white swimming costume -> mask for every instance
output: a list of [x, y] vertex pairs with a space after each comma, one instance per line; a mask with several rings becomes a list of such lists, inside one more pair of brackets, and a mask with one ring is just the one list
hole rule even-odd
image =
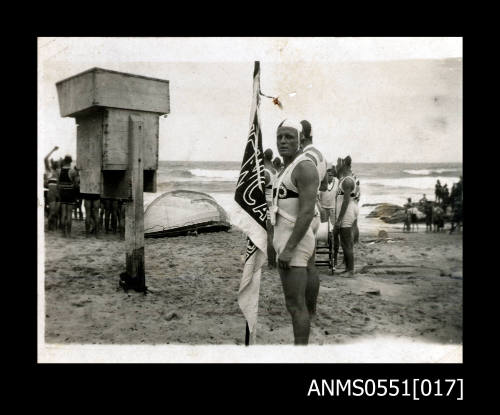
[[319, 184], [320, 185], [326, 174], [327, 168], [327, 162], [321, 152], [311, 144], [310, 144], [303, 148], [303, 153], [310, 158], [313, 159], [317, 172], [318, 172]]
[[265, 194], [266, 200], [270, 205], [272, 202], [272, 194], [273, 190], [272, 189], [277, 177], [277, 173], [273, 173], [270, 169], [264, 168], [264, 171], [268, 173], [270, 177], [270, 183], [266, 185], [265, 190]]
[[[291, 177], [294, 169], [300, 162], [306, 161], [313, 162], [302, 153], [279, 175], [273, 186], [273, 209], [276, 210], [276, 217], [274, 227], [273, 245], [278, 257], [283, 251], [293, 231], [298, 214], [299, 204], [299, 197], [298, 190], [292, 181]], [[303, 238], [299, 242], [293, 251], [290, 266], [302, 267], [306, 267], [309, 260], [314, 252], [315, 244], [315, 237], [313, 229], [319, 227], [319, 219], [316, 215], [317, 223], [313, 219]]]
[[356, 179], [351, 176], [345, 176], [339, 183], [336, 200], [336, 209], [335, 216], [338, 220], [344, 197], [344, 192], [342, 189], [342, 185], [346, 178], [350, 178], [353, 182], [355, 187], [351, 193], [351, 197], [348, 205], [340, 225], [341, 228], [345, 228], [352, 227], [354, 221], [358, 218], [359, 212], [359, 208], [357, 203], [354, 199], [356, 192]]

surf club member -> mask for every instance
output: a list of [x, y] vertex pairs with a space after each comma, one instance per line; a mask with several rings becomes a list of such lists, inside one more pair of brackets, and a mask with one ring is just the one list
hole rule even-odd
[[82, 198], [80, 192], [80, 180], [79, 171], [75, 165], [74, 170], [74, 181], [75, 195], [74, 216], [75, 219], [83, 220], [82, 205]]
[[91, 234], [94, 234], [97, 238], [100, 228], [99, 212], [100, 206], [100, 194], [81, 193], [85, 209], [85, 233], [87, 237]]
[[405, 216], [404, 220], [403, 231], [407, 230], [409, 233], [411, 230], [411, 210], [413, 205], [412, 202], [411, 198], [407, 198], [407, 202], [404, 206], [405, 210]]
[[[354, 173], [353, 176], [355, 178], [356, 182], [355, 190], [355, 194], [353, 198], [354, 202], [358, 205], [358, 212], [359, 210], [359, 204], [361, 193], [360, 181], [359, 180]], [[357, 216], [353, 223], [352, 229], [353, 233], [353, 241], [354, 245], [358, 244], [359, 242], [359, 234], [358, 219]]]
[[[339, 187], [337, 192], [336, 205], [336, 219], [334, 227], [334, 231], [339, 232], [340, 242], [342, 247], [346, 269], [341, 275], [345, 277], [352, 277], [354, 274], [354, 260], [353, 237], [352, 227], [359, 214], [359, 208], [354, 199], [356, 196], [357, 179], [353, 176], [351, 169], [351, 157], [347, 156], [342, 162], [340, 168], [337, 167], [339, 182]], [[336, 254], [334, 251], [334, 264], [336, 264]]]
[[49, 159], [52, 154], [60, 148], [56, 146], [44, 157], [44, 167], [45, 167], [43, 176], [44, 198], [44, 206], [45, 212], [48, 216], [50, 213], [50, 208], [48, 198], [48, 194], [49, 188], [48, 186], [49, 178], [54, 177], [57, 182], [58, 173], [50, 167], [53, 166], [53, 161]]
[[59, 175], [58, 185], [61, 208], [61, 223], [63, 231], [63, 236], [70, 236], [71, 234], [72, 215], [73, 207], [76, 202], [74, 185], [75, 177], [75, 171], [71, 169], [72, 159], [70, 155], [66, 155], [62, 162], [61, 171]]
[[442, 199], [442, 187], [439, 179], [438, 179], [435, 186], [435, 201], [436, 203], [440, 203]]
[[336, 172], [335, 167], [328, 163], [327, 167], [327, 177], [328, 181], [327, 190], [319, 192], [319, 204], [321, 208], [321, 223], [329, 221], [333, 225], [335, 221], [335, 203], [336, 195], [338, 188], [339, 181], [336, 177]]
[[272, 204], [272, 190], [276, 177], [278, 173], [274, 167], [272, 160], [273, 160], [273, 153], [271, 149], [266, 149], [263, 155], [264, 163], [265, 185], [265, 194], [266, 200], [268, 207], [268, 216], [266, 221], [267, 233], [267, 245], [268, 267], [271, 268], [276, 268], [276, 255], [274, 248], [272, 244], [273, 236], [273, 227], [270, 221], [270, 208]]
[[104, 227], [106, 234], [110, 232], [117, 233], [117, 224], [119, 220], [119, 200], [111, 198], [101, 198], [100, 203], [100, 214], [99, 218], [100, 228]]
[[[302, 127], [301, 140], [301, 145], [304, 155], [312, 160], [316, 168], [318, 176], [319, 183], [316, 196], [316, 200], [318, 200], [320, 190], [321, 191], [325, 191], [328, 186], [328, 177], [326, 173], [327, 167], [327, 161], [321, 152], [313, 144], [313, 140], [312, 127], [309, 121], [305, 120], [300, 121]], [[313, 295], [318, 295], [319, 291], [319, 278], [317, 269], [315, 263], [315, 250], [314, 250], [307, 267], [308, 275], [309, 292]], [[311, 225], [315, 238], [320, 225], [320, 209], [316, 206], [316, 214]], [[310, 304], [316, 304], [315, 298]], [[315, 310], [313, 310], [313, 314], [315, 314]]]
[[282, 170], [282, 163], [280, 158], [278, 157], [276, 157], [273, 161], [273, 165], [276, 171], [279, 172]]
[[426, 232], [431, 232], [432, 230], [433, 216], [432, 218], [433, 212], [433, 202], [432, 202], [428, 200], [425, 205], [424, 209], [425, 217], [426, 228]]
[[56, 175], [51, 175], [47, 180], [47, 192], [46, 201], [48, 204], [48, 230], [56, 230], [58, 226], [60, 205], [59, 193], [58, 184], [58, 179]]
[[319, 185], [318, 175], [313, 160], [300, 152], [300, 137], [302, 130], [302, 126], [298, 121], [285, 120], [277, 127], [277, 148], [284, 161], [284, 169], [279, 175], [273, 187], [273, 202], [270, 214], [271, 222], [274, 227], [274, 233], [273, 244], [277, 254], [278, 268], [284, 292], [286, 307], [292, 318], [295, 345], [308, 345], [311, 318], [314, 314], [316, 305], [317, 293], [311, 293], [308, 278], [307, 265], [314, 252], [315, 240], [311, 225], [315, 212], [316, 199]]

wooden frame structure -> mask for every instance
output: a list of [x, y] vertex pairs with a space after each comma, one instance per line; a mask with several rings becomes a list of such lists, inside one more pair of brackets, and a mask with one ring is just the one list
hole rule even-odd
[[122, 199], [125, 203], [126, 278], [137, 291], [145, 291], [143, 196], [143, 191], [156, 192], [156, 177], [158, 166], [159, 126], [159, 116], [170, 113], [169, 81], [97, 68], [93, 68], [56, 83], [61, 117], [74, 117], [77, 125], [77, 166], [80, 172], [80, 191], [84, 194], [97, 194], [104, 198]]

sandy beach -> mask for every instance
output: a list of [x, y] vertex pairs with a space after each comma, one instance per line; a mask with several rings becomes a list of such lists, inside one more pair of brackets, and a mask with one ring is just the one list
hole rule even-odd
[[[146, 282], [150, 292], [146, 295], [132, 291], [125, 293], [118, 285], [119, 275], [125, 268], [124, 241], [114, 234], [85, 238], [83, 222], [73, 220], [72, 238], [64, 239], [59, 232], [45, 232], [45, 342], [60, 344], [141, 344], [240, 345], [244, 343], [245, 322], [237, 303], [237, 293], [242, 272], [246, 238], [236, 227], [227, 232], [145, 240]], [[321, 286], [318, 301], [318, 316], [312, 327], [310, 344], [342, 344], [361, 339], [388, 336], [445, 344], [462, 344], [462, 233], [425, 233], [422, 227], [418, 233], [403, 233], [391, 227], [388, 240], [378, 239], [376, 230], [361, 230], [360, 244], [356, 248], [356, 276], [350, 279], [332, 276], [325, 267], [320, 267]], [[264, 268], [262, 276], [257, 341], [260, 345], [293, 344], [291, 320], [286, 311], [278, 271]]]

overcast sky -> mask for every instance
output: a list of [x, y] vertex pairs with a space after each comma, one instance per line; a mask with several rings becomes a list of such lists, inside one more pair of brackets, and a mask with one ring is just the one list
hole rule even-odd
[[314, 141], [330, 161], [350, 154], [356, 162], [452, 162], [462, 161], [462, 38], [38, 38], [38, 109], [39, 125], [38, 150], [42, 158], [55, 144], [61, 148], [55, 155], [76, 154], [76, 128], [73, 118], [61, 118], [55, 85], [58, 81], [93, 67], [97, 67], [170, 80], [171, 113], [160, 121], [159, 160], [241, 160], [248, 131], [252, 88], [253, 60], [261, 60], [261, 89], [266, 95], [279, 96], [284, 106], [282, 111], [266, 98], [262, 98], [261, 111], [264, 148], [276, 149], [275, 130], [282, 118], [308, 119], [312, 123]]

